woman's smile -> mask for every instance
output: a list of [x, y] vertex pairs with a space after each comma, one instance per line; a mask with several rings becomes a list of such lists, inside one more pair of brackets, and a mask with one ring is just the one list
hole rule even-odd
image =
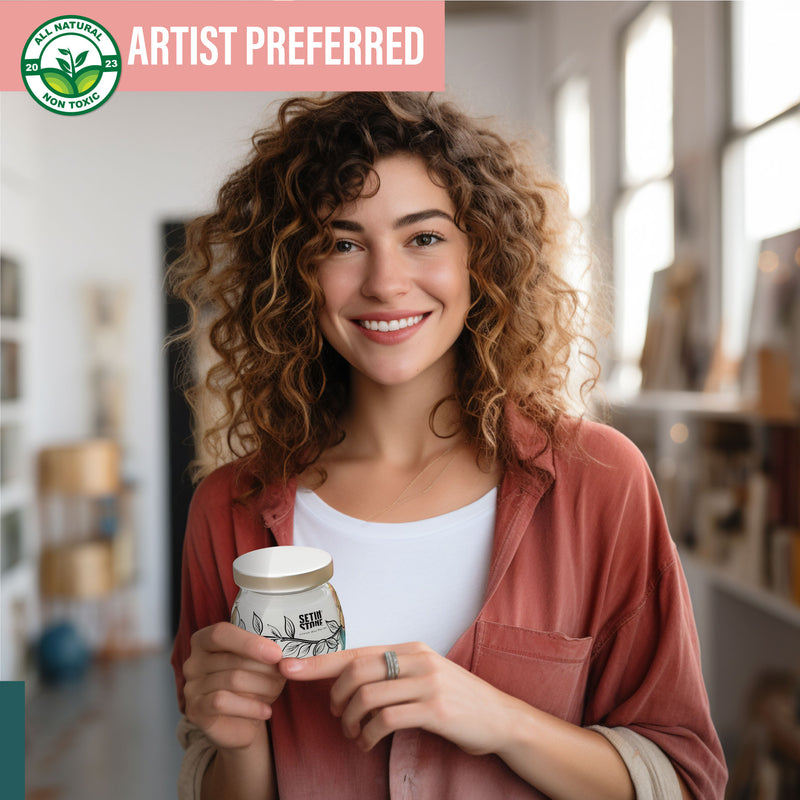
[[426, 314], [399, 317], [391, 317], [387, 319], [382, 319], [356, 320], [356, 322], [364, 328], [373, 331], [379, 331], [383, 332], [392, 331], [415, 327], [428, 315]]

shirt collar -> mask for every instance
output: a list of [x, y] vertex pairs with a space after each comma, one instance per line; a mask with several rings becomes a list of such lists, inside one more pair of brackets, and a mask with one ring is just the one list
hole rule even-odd
[[529, 471], [533, 468], [548, 473], [551, 477], [555, 477], [555, 470], [552, 440], [543, 429], [523, 413], [517, 406], [507, 403], [505, 409], [505, 424], [511, 441], [515, 456], [520, 465]]

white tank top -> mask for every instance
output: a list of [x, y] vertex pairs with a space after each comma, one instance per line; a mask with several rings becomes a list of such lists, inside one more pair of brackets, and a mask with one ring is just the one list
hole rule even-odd
[[345, 620], [347, 649], [370, 645], [388, 645], [411, 641], [422, 641], [444, 656], [474, 620], [482, 605], [486, 588], [493, 538], [497, 489], [493, 489], [476, 501], [448, 514], [409, 523], [380, 523], [363, 521], [338, 512], [309, 490], [298, 489], [294, 514], [294, 544], [322, 548], [333, 555], [334, 573], [332, 581], [340, 600]]

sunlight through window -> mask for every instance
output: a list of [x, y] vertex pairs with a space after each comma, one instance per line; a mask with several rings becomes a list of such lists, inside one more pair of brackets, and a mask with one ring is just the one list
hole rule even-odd
[[623, 69], [622, 80], [624, 145], [620, 195], [616, 205], [614, 222], [615, 300], [615, 347], [618, 364], [617, 377], [622, 389], [631, 390], [638, 388], [638, 364], [645, 336], [650, 293], [654, 273], [670, 264], [674, 257], [674, 193], [672, 180], [673, 158], [673, 37], [671, 20], [665, 3], [651, 3], [639, 14], [626, 31], [623, 40]]
[[731, 6], [731, 37], [733, 105], [731, 123], [732, 137], [723, 154], [723, 223], [722, 308], [724, 344], [728, 356], [739, 358], [744, 352], [751, 311], [759, 246], [762, 240], [800, 227], [800, 68], [797, 55], [800, 38], [800, 4], [794, 0], [743, 0]]

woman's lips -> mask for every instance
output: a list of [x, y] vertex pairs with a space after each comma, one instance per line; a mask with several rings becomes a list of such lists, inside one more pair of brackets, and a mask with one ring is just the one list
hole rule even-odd
[[382, 319], [378, 320], [374, 319], [365, 320], [357, 320], [358, 324], [367, 329], [374, 331], [379, 331], [383, 332], [399, 330], [419, 324], [422, 320], [424, 315], [420, 314], [399, 318], [393, 318], [388, 320]]
[[403, 312], [396, 314], [381, 312], [370, 316], [351, 320], [358, 326], [360, 331], [371, 340], [381, 343], [400, 343], [414, 334], [429, 316], [430, 312], [418, 314], [407, 314]]

